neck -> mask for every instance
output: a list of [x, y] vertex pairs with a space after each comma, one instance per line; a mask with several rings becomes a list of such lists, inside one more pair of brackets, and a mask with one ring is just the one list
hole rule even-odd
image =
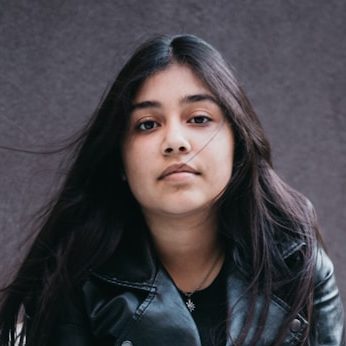
[[[202, 289], [206, 287], [211, 283], [218, 273], [222, 265], [223, 254], [222, 247], [217, 232], [217, 224], [215, 214], [210, 212], [197, 215], [175, 216], [155, 215], [145, 211], [145, 217], [161, 262], [179, 288], [184, 291], [192, 291], [196, 289]], [[210, 271], [210, 275], [202, 286], [198, 288], [203, 278], [208, 271]]]

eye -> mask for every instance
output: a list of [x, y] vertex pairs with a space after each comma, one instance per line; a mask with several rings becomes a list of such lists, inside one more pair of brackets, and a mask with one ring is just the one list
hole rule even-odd
[[138, 124], [137, 123], [136, 129], [138, 129], [140, 131], [149, 131], [153, 129], [158, 127], [159, 125], [156, 121], [152, 120], [146, 120], [144, 121], [143, 121]]
[[190, 123], [201, 124], [205, 124], [213, 120], [209, 117], [204, 115], [198, 115], [193, 117], [189, 120]]

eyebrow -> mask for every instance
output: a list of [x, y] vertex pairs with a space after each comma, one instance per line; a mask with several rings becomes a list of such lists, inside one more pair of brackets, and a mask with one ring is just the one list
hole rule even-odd
[[[215, 97], [209, 94], [196, 94], [192, 95], [187, 95], [183, 97], [180, 101], [181, 104], [189, 104], [197, 102], [206, 101], [212, 102], [213, 103], [219, 106], [219, 103]], [[162, 104], [160, 102], [156, 101], [147, 100], [147, 101], [140, 102], [132, 104], [131, 108], [131, 112], [137, 109], [158, 108], [162, 108]]]

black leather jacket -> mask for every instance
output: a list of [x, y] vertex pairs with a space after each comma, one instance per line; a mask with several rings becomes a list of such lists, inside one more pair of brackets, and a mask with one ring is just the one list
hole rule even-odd
[[[140, 246], [139, 241], [134, 239], [126, 251], [120, 249], [116, 257], [111, 259], [101, 268], [92, 272], [79, 293], [67, 303], [61, 304], [61, 315], [55, 329], [55, 333], [52, 337], [52, 345], [67, 346], [106, 345], [139, 346], [201, 346], [200, 338], [195, 323], [180, 296], [174, 284], [161, 266], [158, 265], [149, 246]], [[316, 266], [315, 289], [313, 323], [310, 335], [311, 345], [344, 345], [344, 323], [343, 308], [335, 281], [332, 263], [324, 251], [319, 248]], [[245, 292], [246, 281], [241, 273], [234, 266], [230, 265], [227, 279], [228, 291], [228, 302], [234, 317], [228, 327], [229, 340], [227, 345], [232, 345], [231, 340], [236, 340], [248, 310]], [[272, 296], [268, 317], [261, 340], [257, 345], [271, 345], [277, 334], [278, 329], [288, 311], [288, 304], [276, 296]], [[282, 345], [299, 345], [302, 334], [308, 323], [300, 314], [291, 321], [290, 330]], [[282, 245], [284, 258], [287, 258], [296, 252], [302, 244], [290, 242]], [[255, 315], [262, 308], [263, 300], [260, 295], [256, 301]], [[243, 345], [250, 345], [248, 341]]]

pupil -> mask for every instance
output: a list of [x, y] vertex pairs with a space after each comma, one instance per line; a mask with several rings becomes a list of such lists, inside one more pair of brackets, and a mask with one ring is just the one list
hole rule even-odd
[[153, 126], [153, 122], [146, 122], [144, 125], [145, 129], [151, 129]]

